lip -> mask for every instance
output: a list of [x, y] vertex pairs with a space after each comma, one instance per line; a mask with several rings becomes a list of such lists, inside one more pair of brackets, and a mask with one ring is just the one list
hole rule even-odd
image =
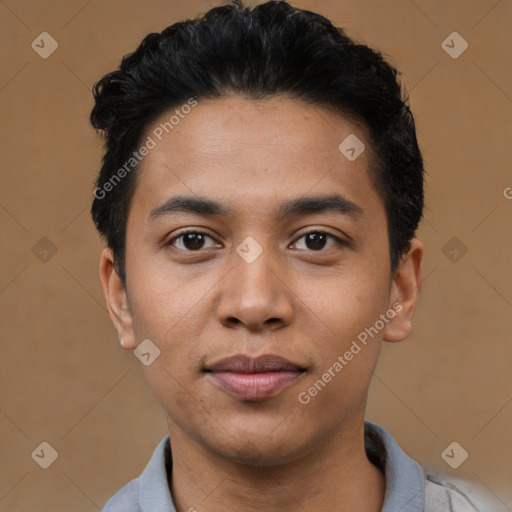
[[210, 379], [223, 390], [232, 396], [241, 400], [256, 401], [274, 397], [290, 386], [301, 376], [305, 369], [281, 357], [273, 355], [265, 355], [254, 357], [243, 355], [236, 355], [219, 361], [205, 369]]

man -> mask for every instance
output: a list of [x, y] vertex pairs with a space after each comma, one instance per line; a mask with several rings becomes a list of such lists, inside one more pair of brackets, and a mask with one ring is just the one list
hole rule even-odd
[[136, 51], [96, 84], [92, 124], [106, 136], [106, 151], [91, 210], [96, 225], [108, 243], [101, 257], [100, 276], [110, 314], [123, 348], [136, 351], [153, 392], [166, 412], [169, 435], [162, 439], [143, 474], [113, 495], [104, 511], [184, 512], [241, 511], [484, 511], [482, 497], [429, 475], [403, 452], [385, 429], [364, 420], [368, 389], [382, 341], [399, 342], [408, 336], [421, 287], [423, 247], [415, 235], [423, 210], [423, 163], [416, 139], [413, 117], [401, 94], [396, 71], [378, 52], [354, 42], [321, 15], [291, 7], [287, 2], [268, 2], [250, 10], [239, 3], [210, 10], [201, 18], [174, 24], [158, 34], [149, 34]]

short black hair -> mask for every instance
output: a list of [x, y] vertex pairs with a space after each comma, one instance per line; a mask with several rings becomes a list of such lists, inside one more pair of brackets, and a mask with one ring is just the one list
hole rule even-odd
[[[284, 95], [336, 111], [362, 124], [368, 130], [371, 147], [371, 179], [385, 206], [389, 237], [391, 271], [395, 270], [402, 256], [408, 249], [423, 214], [424, 175], [423, 160], [417, 143], [414, 119], [398, 78], [398, 70], [385, 60], [381, 52], [350, 39], [343, 29], [336, 27], [326, 18], [314, 12], [293, 7], [284, 1], [270, 1], [249, 9], [237, 1], [229, 5], [213, 8], [202, 16], [172, 24], [161, 32], [148, 34], [135, 51], [123, 57], [120, 68], [103, 76], [93, 87], [95, 103], [90, 116], [91, 123], [105, 138], [105, 153], [97, 180], [91, 212], [95, 225], [113, 251], [116, 270], [126, 284], [125, 263], [126, 226], [129, 206], [135, 188], [137, 164], [132, 154], [140, 145], [145, 132], [156, 118], [175, 107], [205, 98], [213, 99], [235, 94], [255, 100]], [[125, 164], [131, 159], [134, 173]]]

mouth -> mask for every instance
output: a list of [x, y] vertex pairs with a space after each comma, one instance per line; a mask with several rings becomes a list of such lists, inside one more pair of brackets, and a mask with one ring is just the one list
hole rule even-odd
[[235, 398], [246, 401], [256, 401], [274, 397], [290, 386], [307, 370], [279, 356], [269, 355], [263, 355], [255, 358], [244, 355], [235, 355], [221, 360], [205, 369], [208, 376], [217, 386]]

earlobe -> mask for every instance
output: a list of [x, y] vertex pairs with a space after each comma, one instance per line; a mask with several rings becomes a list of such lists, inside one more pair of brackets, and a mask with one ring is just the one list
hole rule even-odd
[[[383, 334], [383, 340], [389, 342], [396, 342], [404, 340], [410, 334], [412, 327], [412, 320], [419, 298], [421, 290], [423, 255], [423, 244], [417, 237], [411, 240], [410, 248], [402, 258], [395, 272], [391, 286], [389, 302], [391, 308], [395, 310], [395, 314], [392, 320], [387, 324]], [[400, 307], [396, 306], [398, 303]]]
[[121, 345], [123, 349], [133, 349], [137, 347], [133, 331], [133, 321], [131, 312], [129, 306], [125, 287], [115, 268], [113, 250], [107, 246], [102, 252], [100, 261], [99, 272], [100, 279], [107, 306], [111, 320], [118, 334]]

